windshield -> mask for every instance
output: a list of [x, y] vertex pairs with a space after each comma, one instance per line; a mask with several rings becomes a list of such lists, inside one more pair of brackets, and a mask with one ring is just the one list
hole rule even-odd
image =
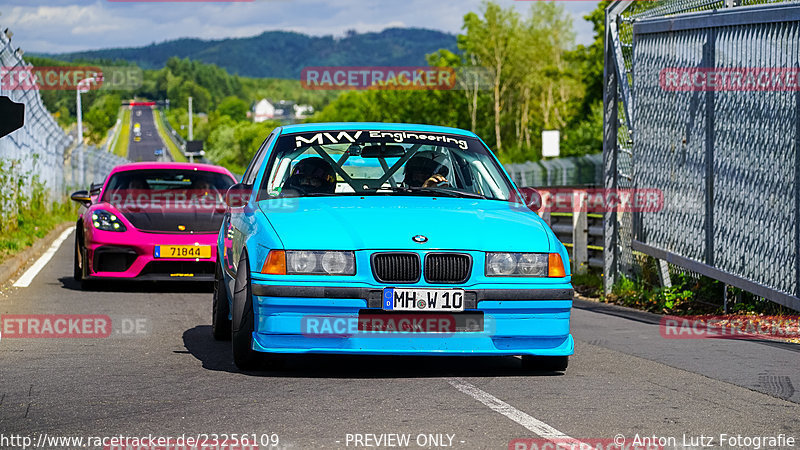
[[510, 183], [486, 147], [478, 139], [464, 136], [439, 133], [399, 131], [348, 130], [340, 131], [289, 134], [280, 137], [272, 153], [259, 193], [259, 198], [361, 195], [428, 195], [479, 198], [508, 201], [513, 190]]
[[226, 206], [224, 199], [225, 192], [235, 181], [226, 174], [208, 171], [163, 169], [135, 170], [119, 172], [112, 176], [103, 195], [103, 201], [113, 204], [138, 230], [155, 232], [186, 233], [211, 233], [219, 230]]
[[222, 200], [226, 191], [234, 182], [229, 176], [221, 173], [207, 171], [163, 169], [154, 169], [150, 170], [134, 170], [119, 172], [112, 176], [103, 195], [103, 201], [116, 204], [130, 200], [130, 196], [144, 194], [150, 197], [157, 194], [172, 194], [171, 198], [180, 197], [189, 199], [193, 197], [209, 197], [211, 201]]

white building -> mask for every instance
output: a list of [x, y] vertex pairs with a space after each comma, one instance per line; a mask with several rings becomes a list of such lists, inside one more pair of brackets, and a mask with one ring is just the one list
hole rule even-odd
[[266, 99], [262, 99], [254, 105], [251, 117], [256, 124], [268, 120], [279, 120], [291, 122], [295, 120], [301, 120], [313, 115], [314, 111], [313, 107], [309, 105], [298, 105], [291, 101], [284, 100], [274, 103], [272, 103]]
[[276, 113], [276, 108], [266, 99], [262, 99], [254, 105], [253, 118], [254, 122], [257, 123], [263, 122], [274, 118]]
[[293, 107], [294, 111], [294, 115], [295, 119], [304, 119], [309, 117], [314, 114], [314, 108], [310, 105], [299, 105], [295, 104]]

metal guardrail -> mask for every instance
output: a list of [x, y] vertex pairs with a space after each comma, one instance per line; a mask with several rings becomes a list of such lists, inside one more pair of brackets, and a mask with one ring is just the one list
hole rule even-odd
[[602, 215], [589, 213], [585, 210], [573, 213], [559, 213], [539, 212], [540, 216], [551, 228], [557, 237], [566, 247], [570, 256], [570, 261], [573, 274], [586, 272], [590, 268], [603, 268], [603, 236]]
[[186, 141], [172, 126], [166, 116], [164, 112], [161, 108], [156, 108], [155, 111], [159, 115], [161, 122], [164, 126], [166, 132], [170, 137], [173, 142], [184, 154], [186, 150]]
[[608, 7], [606, 17], [604, 97], [604, 186], [609, 189], [640, 188], [661, 189], [665, 204], [660, 212], [634, 213], [605, 213], [605, 291], [622, 275], [632, 275], [639, 271], [634, 250], [659, 259], [663, 273], [669, 263], [721, 281], [800, 311], [800, 91], [790, 90], [665, 89], [662, 77], [664, 69], [798, 69], [800, 65], [800, 1], [777, 2], [746, 0], [742, 6], [735, 0], [669, 0], [661, 2], [616, 1]]
[[603, 182], [602, 154], [598, 153], [577, 157], [568, 157], [537, 161], [530, 161], [523, 163], [505, 164], [506, 170], [517, 185], [522, 187], [567, 186], [600, 186]]

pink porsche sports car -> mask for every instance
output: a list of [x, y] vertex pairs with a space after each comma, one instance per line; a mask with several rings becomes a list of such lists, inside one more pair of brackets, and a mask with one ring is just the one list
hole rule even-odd
[[233, 175], [225, 168], [203, 164], [175, 163], [131, 163], [114, 168], [103, 184], [92, 185], [91, 191], [77, 191], [70, 197], [83, 205], [76, 227], [74, 270], [74, 278], [79, 281], [95, 279], [175, 280], [213, 281], [216, 257], [216, 241], [226, 207], [224, 197], [227, 190], [235, 181]]

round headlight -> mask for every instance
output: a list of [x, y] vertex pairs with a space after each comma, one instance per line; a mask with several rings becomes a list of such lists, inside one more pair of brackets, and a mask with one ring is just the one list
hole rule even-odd
[[334, 274], [343, 273], [347, 270], [348, 260], [344, 253], [340, 252], [325, 252], [322, 258], [322, 267], [325, 272]]
[[548, 272], [548, 254], [543, 254], [525, 253], [520, 256], [518, 263], [519, 274], [531, 276], [546, 276]]
[[510, 275], [516, 270], [516, 260], [513, 254], [507, 253], [494, 253], [489, 256], [487, 263], [487, 267], [490, 274], [503, 275]]
[[299, 251], [295, 252], [287, 253], [287, 260], [289, 271], [299, 273], [307, 273], [312, 272], [316, 269], [317, 263], [316, 255], [312, 252], [308, 251]]

